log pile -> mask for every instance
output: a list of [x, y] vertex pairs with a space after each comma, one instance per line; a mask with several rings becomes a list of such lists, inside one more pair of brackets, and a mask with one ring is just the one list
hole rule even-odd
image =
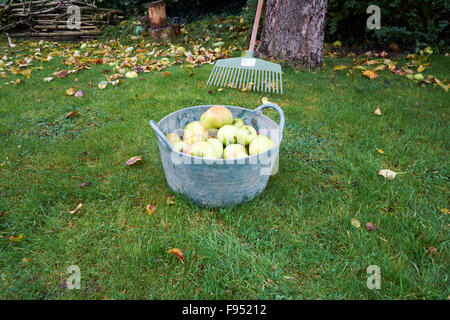
[[[115, 23], [123, 19], [122, 12], [116, 10], [101, 8], [80, 1], [72, 0], [45, 0], [25, 1], [18, 3], [0, 4], [0, 33], [6, 32], [12, 37], [39, 38], [57, 40], [78, 40], [94, 38], [102, 34], [102, 27]], [[70, 23], [76, 21], [73, 10], [69, 6], [78, 6], [80, 9], [80, 23], [79, 28], [74, 28]]]

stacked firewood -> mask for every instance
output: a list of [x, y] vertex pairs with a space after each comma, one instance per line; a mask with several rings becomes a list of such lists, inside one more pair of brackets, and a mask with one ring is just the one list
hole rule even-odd
[[[115, 10], [97, 7], [94, 5], [79, 1], [71, 0], [44, 0], [26, 1], [24, 0], [19, 3], [0, 4], [0, 33], [5, 32], [12, 37], [25, 37], [55, 39], [81, 39], [94, 38], [102, 34], [102, 28], [107, 25], [115, 23], [123, 19], [122, 12]], [[79, 7], [80, 19], [75, 15]], [[73, 6], [78, 6], [74, 11]]]

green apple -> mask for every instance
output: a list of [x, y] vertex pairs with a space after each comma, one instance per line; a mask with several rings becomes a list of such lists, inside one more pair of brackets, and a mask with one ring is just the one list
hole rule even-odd
[[221, 142], [218, 139], [214, 138], [210, 138], [206, 140], [206, 141], [214, 146], [216, 150], [218, 155], [220, 155], [220, 157], [222, 157], [223, 151], [223, 146]]
[[255, 137], [254, 137], [251, 142], [249, 146], [249, 155], [253, 155], [264, 152], [272, 148], [275, 144], [268, 136], [264, 135], [259, 135]]
[[415, 74], [413, 75], [413, 79], [416, 80], [420, 81], [424, 79], [424, 76], [420, 73]]
[[180, 140], [181, 141], [178, 141], [174, 143], [173, 142], [173, 146], [177, 151], [181, 152], [185, 152], [183, 151], [187, 150], [188, 146], [185, 142]]
[[232, 114], [226, 107], [220, 106], [213, 106], [206, 111], [201, 115], [200, 120], [201, 124], [208, 129], [219, 128], [225, 125], [231, 125], [233, 122], [233, 118]]
[[170, 143], [173, 144], [182, 140], [181, 139], [178, 135], [179, 134], [173, 133], [168, 133], [166, 136]]
[[340, 49], [342, 46], [342, 42], [338, 40], [339, 41], [335, 41], [333, 44], [333, 47], [337, 48], [335, 49]]
[[198, 157], [216, 159], [220, 158], [214, 146], [211, 144], [205, 141], [200, 141], [194, 143], [188, 147], [185, 153], [189, 155]]
[[206, 128], [198, 121], [194, 121], [186, 125], [184, 129], [183, 141], [190, 145], [196, 142], [203, 141], [207, 139], [208, 139], [208, 132]]
[[224, 149], [223, 154], [224, 159], [244, 158], [248, 156], [248, 155], [244, 146], [240, 144], [230, 144]]
[[239, 128], [243, 127], [245, 125], [242, 119], [240, 118], [237, 118], [233, 119], [233, 125]]
[[246, 125], [241, 128], [239, 128], [237, 138], [237, 143], [241, 144], [241, 145], [245, 146], [249, 145], [253, 138], [257, 137], [257, 133], [255, 129], [251, 126]]
[[217, 138], [223, 145], [228, 146], [228, 145], [237, 143], [237, 138], [239, 130], [240, 129], [235, 126], [231, 125], [223, 125], [219, 130], [217, 134]]

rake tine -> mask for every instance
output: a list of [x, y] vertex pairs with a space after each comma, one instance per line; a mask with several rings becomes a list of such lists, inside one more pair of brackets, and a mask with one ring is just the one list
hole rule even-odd
[[209, 77], [207, 82], [207, 86], [209, 86], [211, 83], [212, 78], [213, 80], [213, 76], [217, 70], [216, 66], [215, 65]]
[[246, 86], [246, 90], [249, 91], [249, 83], [251, 82], [250, 78], [251, 80], [251, 71], [253, 71], [249, 69], [248, 71], [247, 69], [246, 81], [245, 79]]
[[237, 79], [235, 88], [239, 89], [239, 86], [242, 79], [243, 73], [243, 69], [239, 68], [238, 71]]
[[265, 89], [264, 90], [266, 93], [268, 89], [267, 80], [267, 73], [268, 73], [265, 69], [264, 74], [264, 84], [263, 84]]
[[232, 75], [233, 70], [232, 68], [229, 68], [224, 82], [224, 86], [226, 86], [228, 82], [228, 78], [229, 80], [231, 73]]
[[256, 78], [257, 70], [253, 70], [252, 73], [252, 80], [253, 84], [252, 87], [252, 91], [255, 91], [256, 83]]
[[226, 79], [226, 77], [229, 72], [229, 68], [225, 68], [223, 75], [224, 76], [220, 79], [223, 81], [221, 81], [219, 86], [222, 87], [223, 87], [224, 83]]
[[273, 73], [271, 72], [269, 72], [269, 93], [272, 92], [273, 92]]
[[281, 95], [283, 93], [282, 82], [282, 73], [281, 72], [279, 73], [280, 77], [280, 87]]
[[271, 72], [271, 77], [272, 81], [271, 85], [272, 89], [272, 92], [275, 93], [275, 73], [273, 72]]
[[219, 67], [217, 73], [216, 73], [214, 81], [213, 86], [216, 86], [219, 78], [220, 72], [221, 74], [222, 67]]
[[262, 78], [262, 72], [263, 74], [262, 70], [259, 70], [259, 78], [258, 87], [258, 91], [262, 91], [261, 92], [263, 91], [263, 88], [262, 83], [263, 85]]
[[276, 92], [279, 93], [279, 75], [277, 72], [276, 75], [277, 83], [276, 88]]

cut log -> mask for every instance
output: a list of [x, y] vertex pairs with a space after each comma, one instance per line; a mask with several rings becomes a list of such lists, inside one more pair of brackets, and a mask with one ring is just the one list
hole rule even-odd
[[160, 42], [171, 41], [175, 39], [176, 37], [173, 27], [169, 25], [164, 27], [155, 29], [151, 28], [148, 29], [148, 35], [153, 41]]
[[148, 13], [150, 22], [150, 26], [152, 29], [156, 29], [161, 28], [167, 26], [167, 20], [166, 15], [165, 4], [163, 0], [159, 0], [161, 1], [156, 1], [148, 4]]

